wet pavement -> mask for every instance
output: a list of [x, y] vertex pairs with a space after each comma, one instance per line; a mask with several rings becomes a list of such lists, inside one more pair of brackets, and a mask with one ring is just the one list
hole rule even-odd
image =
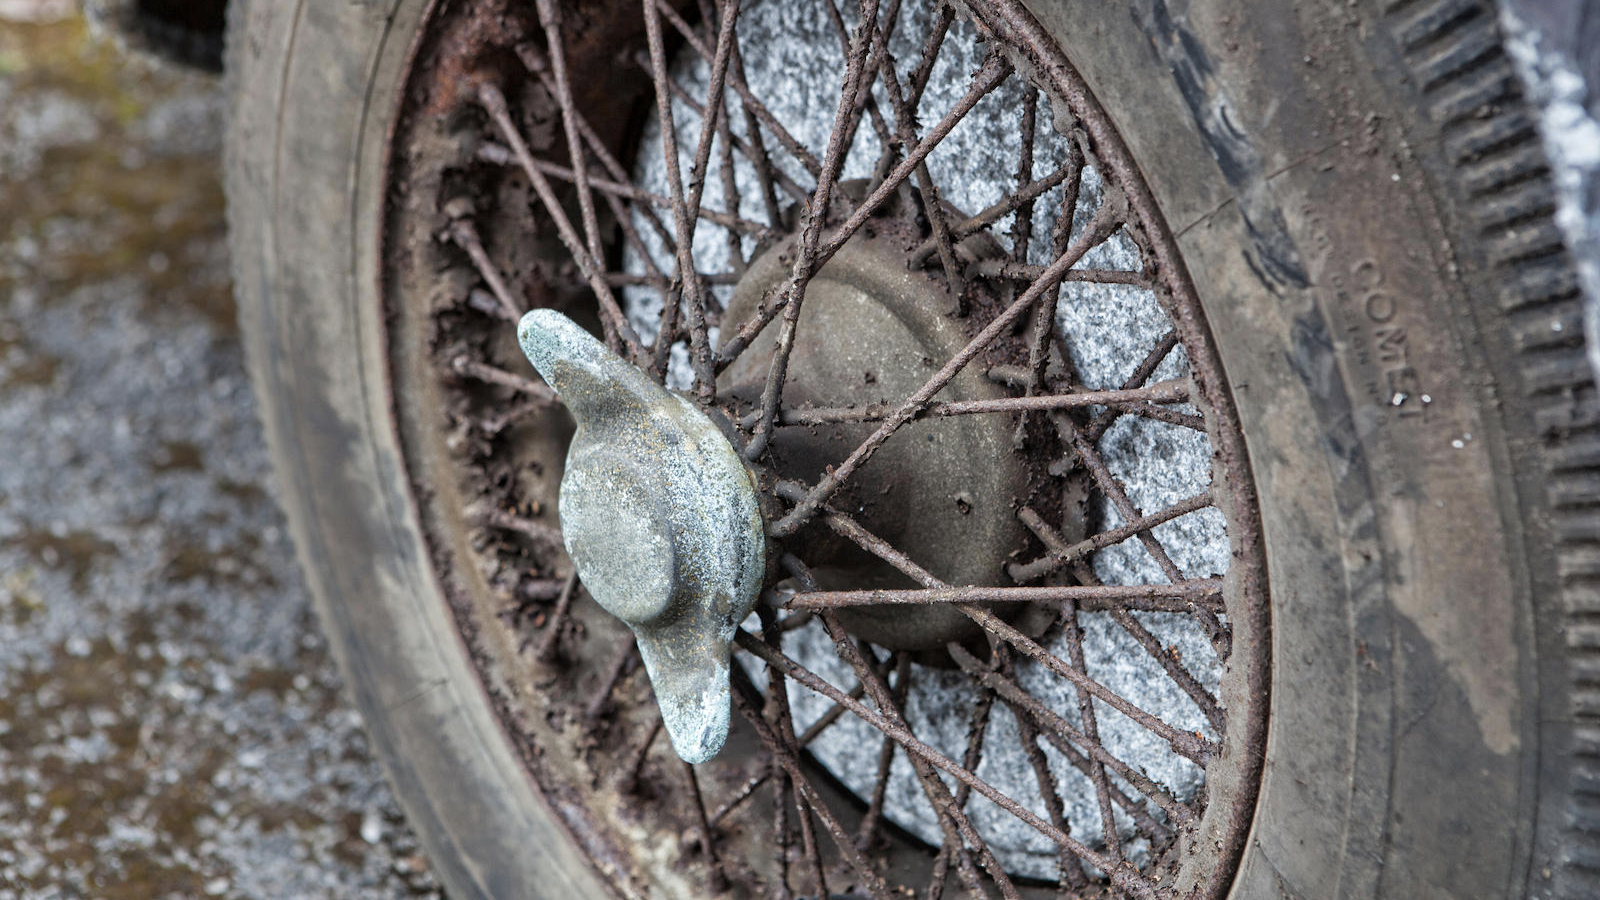
[[314, 897], [377, 898], [438, 896], [438, 890], [368, 748], [360, 720], [347, 703], [313, 616], [278, 509], [235, 329], [228, 283], [218, 159], [221, 137], [220, 81], [125, 55], [90, 37], [69, 4], [50, 0], [0, 0], [0, 898]]

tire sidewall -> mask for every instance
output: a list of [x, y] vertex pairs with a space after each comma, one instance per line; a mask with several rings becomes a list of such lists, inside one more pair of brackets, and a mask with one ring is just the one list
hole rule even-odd
[[1262, 508], [1272, 600], [1272, 703], [1261, 795], [1232, 897], [1523, 897], [1534, 844], [1540, 746], [1536, 599], [1548, 606], [1551, 592], [1528, 574], [1552, 566], [1536, 512], [1540, 453], [1507, 435], [1534, 429], [1527, 409], [1501, 410], [1500, 397], [1516, 395], [1522, 374], [1507, 362], [1504, 319], [1471, 222], [1462, 222], [1460, 191], [1423, 97], [1388, 36], [1394, 23], [1364, 5], [1137, 0], [1129, 7], [1037, 1], [1028, 4], [1060, 43], [1127, 142], [1185, 256], [1237, 403]]
[[430, 564], [393, 425], [377, 269], [382, 211], [382, 174], [400, 77], [427, 0], [340, 3], [236, 1], [231, 11], [228, 76], [232, 112], [227, 164], [235, 280], [242, 330], [284, 505], [326, 635], [397, 794], [436, 872], [453, 897], [599, 897], [611, 895], [564, 823], [582, 821], [547, 803], [507, 740], [468, 658]]

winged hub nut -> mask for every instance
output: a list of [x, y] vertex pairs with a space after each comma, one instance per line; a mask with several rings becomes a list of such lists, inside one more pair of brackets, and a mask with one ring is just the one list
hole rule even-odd
[[527, 313], [518, 324], [518, 339], [525, 354], [573, 415], [577, 428], [569, 448], [558, 503], [564, 544], [586, 589], [602, 607], [625, 622], [634, 633], [674, 749], [685, 760], [695, 764], [712, 758], [725, 743], [730, 721], [729, 648], [737, 628], [755, 606], [765, 574], [766, 538], [754, 479], [721, 429], [690, 401], [662, 387], [558, 311], [543, 309]]

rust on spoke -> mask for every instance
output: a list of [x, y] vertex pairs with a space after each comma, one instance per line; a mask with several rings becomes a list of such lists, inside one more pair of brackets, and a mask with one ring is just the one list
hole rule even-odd
[[[1125, 406], [1187, 402], [1189, 395], [1187, 382], [1174, 380], [1142, 388], [1102, 391], [1093, 391], [988, 400], [933, 402], [920, 409], [912, 419], [993, 413], [1010, 413], [1081, 408], [1096, 406]], [[857, 408], [793, 408], [782, 411], [781, 424], [803, 426], [843, 422], [875, 422], [890, 418], [898, 408], [887, 403]]]
[[498, 268], [489, 258], [471, 221], [467, 219], [456, 219], [445, 232], [446, 237], [466, 252], [491, 292], [497, 303], [496, 314], [508, 321], [515, 322], [521, 317], [522, 310], [512, 297]]
[[1082, 601], [1097, 602], [1108, 608], [1116, 608], [1118, 601], [1178, 598], [1184, 601], [1220, 597], [1224, 582], [1219, 578], [1203, 578], [1168, 584], [1142, 585], [1069, 585], [1030, 587], [990, 587], [976, 586], [909, 589], [879, 589], [828, 591], [796, 594], [786, 606], [799, 609], [825, 609], [855, 606], [988, 603], [999, 602], [1028, 602], [1057, 604]]
[[1209, 489], [1153, 514], [1140, 517], [1070, 545], [1031, 508], [1025, 507], [1018, 511], [1019, 518], [1050, 549], [1051, 555], [1023, 564], [1012, 564], [1008, 570], [1014, 581], [1025, 583], [1043, 577], [1065, 565], [1086, 558], [1094, 552], [1116, 544], [1181, 516], [1212, 506], [1214, 502], [1212, 491]]
[[[882, 878], [868, 863], [842, 825], [822, 801], [800, 768], [798, 756], [791, 746], [779, 740], [759, 711], [758, 695], [740, 670], [735, 669], [732, 695], [735, 708], [754, 727], [764, 744], [769, 747], [789, 778], [806, 809], [802, 809], [802, 821], [807, 810], [814, 813], [833, 837], [838, 848], [875, 900], [890, 900], [888, 889]], [[752, 651], [769, 662], [776, 662], [775, 668], [792, 677], [790, 669], [782, 664], [780, 655], [746, 632], [739, 631], [739, 637], [743, 645], [748, 638], [749, 645], [760, 647], [763, 651]], [[859, 702], [842, 693], [834, 699], [847, 707], [859, 706]], [[822, 876], [823, 869], [815, 853], [807, 853], [812, 857], [819, 882]]]
[[[734, 77], [728, 79], [728, 84], [740, 98], [744, 105], [779, 141], [805, 168], [814, 177], [819, 177], [823, 166], [808, 149], [794, 137], [754, 94], [744, 82], [742, 75], [735, 71]], [[694, 49], [704, 61], [711, 62], [715, 57], [714, 51], [708, 47], [696, 32], [666, 0], [655, 0], [651, 5], [682, 35], [688, 45]]]
[[878, 15], [878, 0], [866, 0], [863, 11], [863, 22], [853, 39], [831, 135], [816, 188], [808, 206], [802, 213], [803, 223], [799, 250], [785, 294], [786, 298], [777, 344], [760, 400], [760, 415], [744, 455], [751, 460], [759, 458], [767, 445], [786, 377], [788, 363], [794, 347], [799, 314], [805, 297], [806, 286], [821, 264], [817, 258], [818, 246], [834, 194], [836, 181], [843, 167], [847, 150], [845, 125], [852, 117], [857, 95], [868, 86], [866, 64]]
[[[666, 55], [658, 13], [659, 6], [654, 0], [643, 0], [644, 14], [662, 149], [671, 196], [671, 207], [674, 220], [679, 281], [682, 288], [690, 337], [690, 354], [694, 375], [694, 391], [698, 399], [708, 403], [715, 397], [716, 389], [706, 324], [705, 292], [697, 276], [692, 253], [692, 238], [702, 180], [695, 183], [693, 201], [686, 198], [679, 166], [678, 149]], [[708, 156], [714, 121], [720, 105], [709, 110], [703, 121], [701, 146]], [[721, 49], [722, 73], [726, 72], [727, 49]], [[730, 34], [733, 20], [729, 17], [727, 24]], [[736, 3], [728, 7], [736, 12]]]
[[734, 638], [740, 647], [781, 669], [791, 679], [850, 708], [856, 715], [895, 739], [909, 752], [925, 760], [931, 765], [964, 783], [1065, 849], [1107, 873], [1115, 886], [1141, 900], [1157, 900], [1155, 887], [1131, 865], [1116, 862], [1064, 833], [985, 781], [917, 738], [904, 728], [855, 700], [809, 670], [762, 643], [758, 638], [741, 629]]
[[480, 85], [478, 95], [481, 104], [498, 128], [517, 161], [528, 176], [551, 218], [555, 221], [559, 236], [593, 290], [600, 305], [608, 341], [615, 351], [637, 359], [640, 353], [636, 335], [620, 309], [609, 286], [605, 284], [600, 262], [590, 256], [561, 206], [545, 174], [540, 170], [512, 119], [503, 94], [495, 85], [486, 82]]

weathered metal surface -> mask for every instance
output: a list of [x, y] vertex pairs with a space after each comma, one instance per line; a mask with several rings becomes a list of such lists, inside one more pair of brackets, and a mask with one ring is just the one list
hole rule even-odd
[[[809, 282], [808, 297], [788, 363], [783, 399], [796, 416], [813, 407], [855, 407], [913, 394], [929, 374], [924, 360], [946, 360], [969, 340], [961, 320], [950, 315], [957, 302], [938, 275], [906, 268], [903, 247], [917, 238], [914, 226], [890, 215], [873, 219], [878, 234], [847, 243]], [[1025, 536], [1013, 506], [1027, 491], [1027, 475], [1020, 456], [1012, 451], [1014, 424], [1009, 417], [967, 415], [958, 421], [910, 423], [834, 502], [861, 518], [866, 527], [917, 559], [932, 560], [940, 576], [956, 584], [990, 584], [1003, 575], [1005, 562]], [[840, 611], [841, 620], [852, 633], [890, 649], [941, 652], [947, 642], [971, 639], [982, 632], [954, 609], [866, 607]], [[767, 465], [781, 478], [812, 484], [825, 477], [845, 449], [869, 437], [876, 426], [869, 423], [829, 423], [777, 429], [771, 442]], [[806, 530], [801, 541], [813, 573], [823, 586], [910, 587], [912, 581], [819, 524]], [[763, 297], [783, 287], [797, 243], [789, 240], [758, 257], [733, 292], [725, 317], [734, 322], [753, 317]], [[723, 372], [720, 387], [734, 396], [759, 396], [778, 341], [769, 329]], [[1008, 394], [975, 368], [963, 372], [939, 396], [955, 402], [1001, 402]], [[1078, 535], [1081, 521], [1067, 529]]]
[[538, 309], [521, 318], [518, 341], [531, 362], [560, 397], [579, 424], [569, 449], [559, 504], [564, 544], [586, 588], [598, 603], [633, 629], [673, 747], [687, 763], [711, 759], [725, 743], [730, 717], [728, 650], [740, 622], [751, 613], [762, 585], [766, 558], [766, 539], [753, 478], [719, 428], [692, 403], [658, 385], [559, 312]]

